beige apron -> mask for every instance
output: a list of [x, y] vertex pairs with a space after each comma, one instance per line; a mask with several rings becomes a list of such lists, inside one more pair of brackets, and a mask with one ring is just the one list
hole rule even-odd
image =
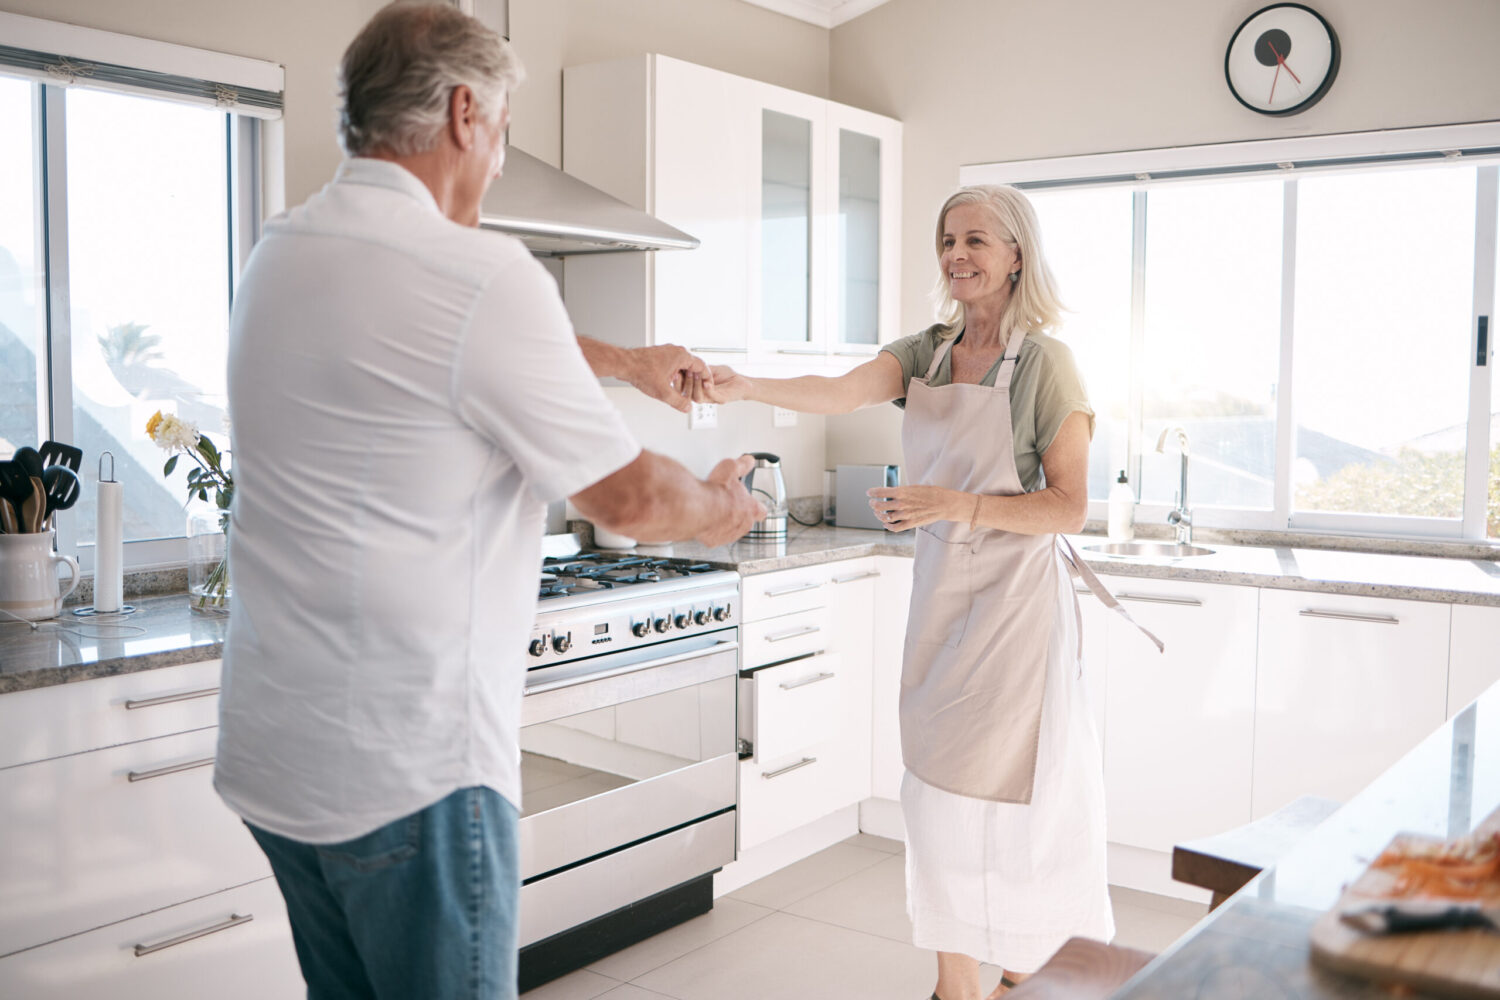
[[[1126, 614], [1060, 536], [1021, 534], [942, 521], [917, 529], [913, 588], [903, 662], [900, 717], [904, 766], [925, 783], [956, 794], [993, 801], [1030, 804], [1041, 723], [1047, 653], [1060, 590], [1057, 577], [1062, 561], [1114, 610]], [[910, 379], [902, 435], [908, 482], [982, 494], [1012, 496], [1025, 493], [1016, 469], [1009, 388], [1025, 335], [1019, 330], [1008, 345], [993, 387], [964, 383], [933, 388], [929, 383], [954, 341], [942, 341], [924, 378]]]

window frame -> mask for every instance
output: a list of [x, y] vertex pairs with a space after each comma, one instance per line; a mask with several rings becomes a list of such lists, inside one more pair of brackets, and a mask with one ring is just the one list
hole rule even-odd
[[[226, 131], [227, 181], [224, 204], [228, 217], [226, 259], [229, 270], [228, 295], [231, 306], [240, 271], [261, 233], [262, 219], [282, 209], [284, 174], [281, 110], [284, 82], [284, 67], [265, 61], [1, 12], [9, 53], [0, 62], [0, 75], [29, 82], [32, 89], [33, 200], [38, 212], [36, 259], [41, 265], [46, 319], [36, 353], [39, 422], [43, 439], [74, 440], [74, 406], [68, 239], [66, 89], [81, 87], [222, 110]], [[123, 562], [126, 570], [187, 564], [186, 538], [180, 536], [126, 541]], [[56, 527], [58, 551], [77, 557], [83, 571], [93, 573], [94, 545], [81, 543], [75, 518], [59, 518]]]
[[[1164, 185], [1257, 177], [1283, 177], [1282, 279], [1273, 507], [1269, 510], [1226, 507], [1195, 508], [1194, 525], [1205, 528], [1438, 540], [1495, 541], [1485, 538], [1489, 450], [1500, 442], [1490, 440], [1494, 338], [1482, 363], [1477, 359], [1478, 328], [1483, 316], [1492, 327], [1496, 308], [1497, 218], [1500, 204], [1500, 121], [1457, 125], [1142, 150], [962, 166], [960, 184], [1009, 184], [1037, 193], [1086, 188], [1123, 187], [1131, 190], [1133, 203], [1131, 328], [1127, 425], [1127, 463], [1138, 489], [1144, 440], [1145, 238], [1150, 189]], [[1473, 297], [1469, 324], [1469, 396], [1463, 510], [1458, 519], [1436, 519], [1394, 515], [1295, 511], [1292, 475], [1295, 455], [1295, 326], [1298, 178], [1309, 173], [1447, 163], [1477, 167]], [[1171, 504], [1137, 503], [1137, 521], [1164, 524]], [[1106, 519], [1107, 500], [1089, 500], [1090, 520]]]

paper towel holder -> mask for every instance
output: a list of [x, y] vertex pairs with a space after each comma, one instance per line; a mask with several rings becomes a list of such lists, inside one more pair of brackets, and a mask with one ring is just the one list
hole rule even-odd
[[[115, 458], [109, 450], [101, 451], [98, 461], [97, 479], [99, 483], [115, 483]], [[126, 615], [135, 613], [136, 609], [133, 605], [122, 603], [117, 611], [99, 612], [92, 605], [73, 609], [72, 614], [78, 617], [92, 617], [98, 615]], [[106, 456], [109, 460], [109, 473], [106, 479], [104, 468]], [[96, 537], [95, 577], [97, 584], [98, 565]]]

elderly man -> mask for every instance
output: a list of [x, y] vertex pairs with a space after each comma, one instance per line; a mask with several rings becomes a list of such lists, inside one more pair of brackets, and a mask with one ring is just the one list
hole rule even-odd
[[230, 535], [236, 604], [226, 643], [216, 786], [265, 850], [284, 896], [310, 998], [499, 998], [515, 996], [521, 652], [534, 615], [544, 501], [566, 497], [596, 523], [641, 539], [695, 538], [711, 546], [733, 540], [764, 513], [738, 482], [750, 460], [720, 462], [706, 481], [636, 444], [592, 374], [618, 374], [674, 399], [672, 381], [697, 363], [675, 347], [641, 354], [575, 340], [553, 282], [516, 239], [475, 229], [482, 194], [501, 168], [508, 92], [521, 70], [500, 37], [445, 4], [403, 5], [381, 10], [352, 43], [342, 62], [341, 138], [348, 156], [331, 185], [268, 225], [245, 269], [230, 328], [229, 383], [238, 487]]

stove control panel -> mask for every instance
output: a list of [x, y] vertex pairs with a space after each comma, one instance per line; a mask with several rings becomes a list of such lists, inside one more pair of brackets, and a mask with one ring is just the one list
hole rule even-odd
[[703, 587], [653, 595], [635, 594], [626, 599], [551, 611], [544, 608], [535, 623], [527, 647], [527, 667], [537, 667], [719, 630], [739, 624], [739, 589], [737, 583]]

